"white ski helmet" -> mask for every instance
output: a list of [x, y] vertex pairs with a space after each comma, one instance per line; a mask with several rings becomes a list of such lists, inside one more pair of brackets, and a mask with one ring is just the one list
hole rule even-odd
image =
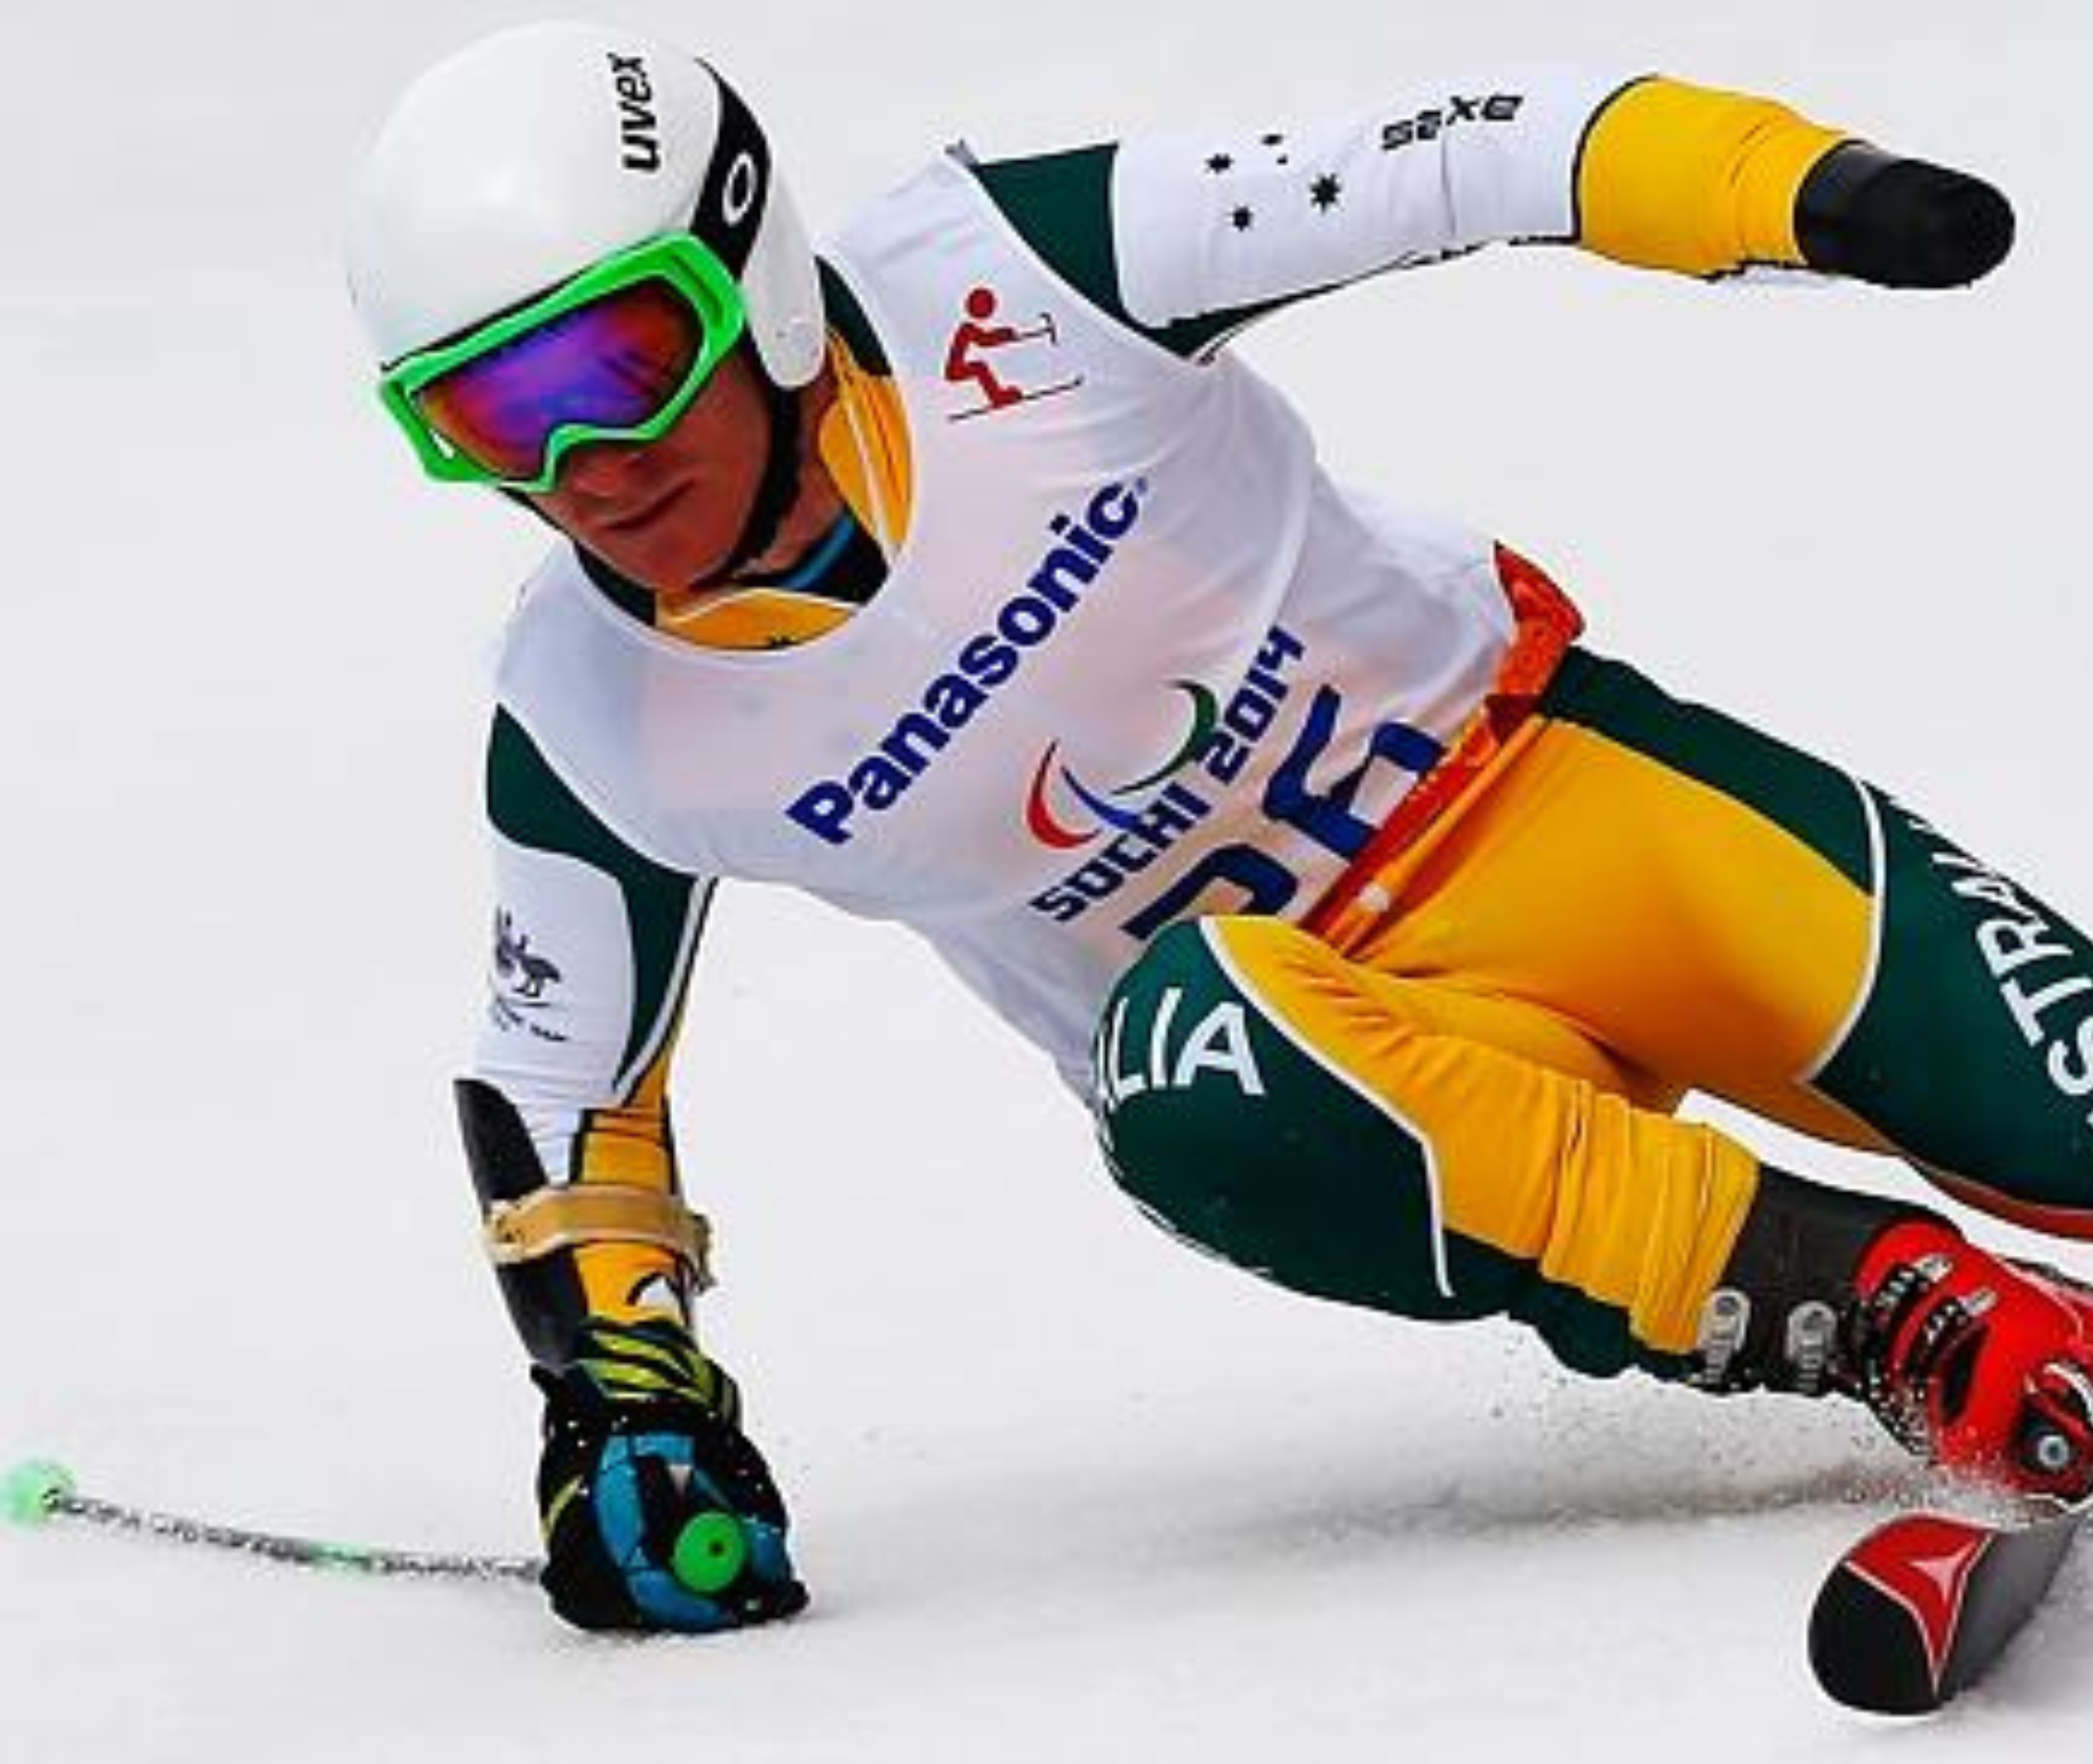
[[774, 174], [764, 133], [739, 96], [701, 60], [661, 40], [616, 26], [565, 20], [523, 26], [486, 37], [428, 69], [400, 97], [365, 162], [352, 199], [345, 249], [352, 297], [379, 360], [388, 365], [534, 298], [614, 252], [664, 233], [688, 230], [718, 255], [742, 289], [753, 343], [768, 377], [787, 390], [812, 382], [822, 365], [825, 330], [816, 262], [790, 193]]

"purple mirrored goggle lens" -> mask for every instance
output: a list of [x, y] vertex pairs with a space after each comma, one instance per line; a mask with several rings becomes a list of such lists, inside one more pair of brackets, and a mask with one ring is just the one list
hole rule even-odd
[[679, 392], [705, 352], [703, 321], [686, 298], [664, 282], [651, 280], [633, 284], [562, 314], [441, 376], [416, 393], [414, 401], [432, 431], [479, 465], [504, 477], [529, 478], [540, 475], [555, 431], [567, 424], [614, 431], [639, 428], [659, 414]]

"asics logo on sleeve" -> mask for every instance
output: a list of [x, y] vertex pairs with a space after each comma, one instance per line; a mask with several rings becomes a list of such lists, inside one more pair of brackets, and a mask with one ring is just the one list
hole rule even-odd
[[1516, 120], [1526, 101], [1523, 94], [1499, 92], [1484, 97], [1452, 96], [1443, 106], [1431, 106], [1413, 115], [1384, 123], [1380, 141], [1383, 152], [1394, 152], [1417, 142], [1429, 142], [1463, 123], [1508, 123]]
[[988, 627], [966, 639], [876, 745], [840, 775], [809, 784], [784, 810], [793, 822], [833, 847], [849, 844], [860, 814], [881, 814], [897, 804], [998, 692], [1020, 674], [1032, 653], [1051, 643], [1142, 516], [1149, 485], [1139, 478], [1130, 484], [1108, 483], [1091, 496], [1078, 516], [1057, 513], [1047, 524], [1055, 540], [1033, 568], [1023, 588], [1002, 602]]

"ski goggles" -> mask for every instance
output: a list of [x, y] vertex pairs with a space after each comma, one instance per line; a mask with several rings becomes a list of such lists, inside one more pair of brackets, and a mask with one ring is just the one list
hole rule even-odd
[[407, 356], [382, 374], [379, 398], [410, 438], [425, 470], [435, 478], [540, 494], [554, 487], [565, 454], [586, 441], [648, 442], [677, 421], [732, 348], [746, 326], [746, 303], [735, 279], [712, 252], [690, 234], [661, 235], [609, 257], [545, 295], [455, 341]]

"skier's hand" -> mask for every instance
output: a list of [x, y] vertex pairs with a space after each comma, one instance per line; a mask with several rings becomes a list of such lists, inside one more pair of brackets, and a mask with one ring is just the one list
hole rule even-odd
[[791, 1616], [808, 1602], [787, 1553], [787, 1515], [762, 1457], [738, 1427], [738, 1397], [733, 1382], [671, 1322], [619, 1324], [596, 1319], [583, 1326], [571, 1363], [561, 1372], [533, 1369], [546, 1400], [537, 1494], [548, 1557], [542, 1582], [557, 1613], [584, 1629], [710, 1632]]
[[1990, 185], [1965, 173], [1893, 154], [1859, 141], [1847, 141], [1831, 150], [1812, 168], [1796, 194], [1795, 236], [1808, 267], [1894, 288], [1945, 288], [1973, 282], [1997, 266], [2009, 253], [2015, 236], [2015, 215], [2006, 197]]

